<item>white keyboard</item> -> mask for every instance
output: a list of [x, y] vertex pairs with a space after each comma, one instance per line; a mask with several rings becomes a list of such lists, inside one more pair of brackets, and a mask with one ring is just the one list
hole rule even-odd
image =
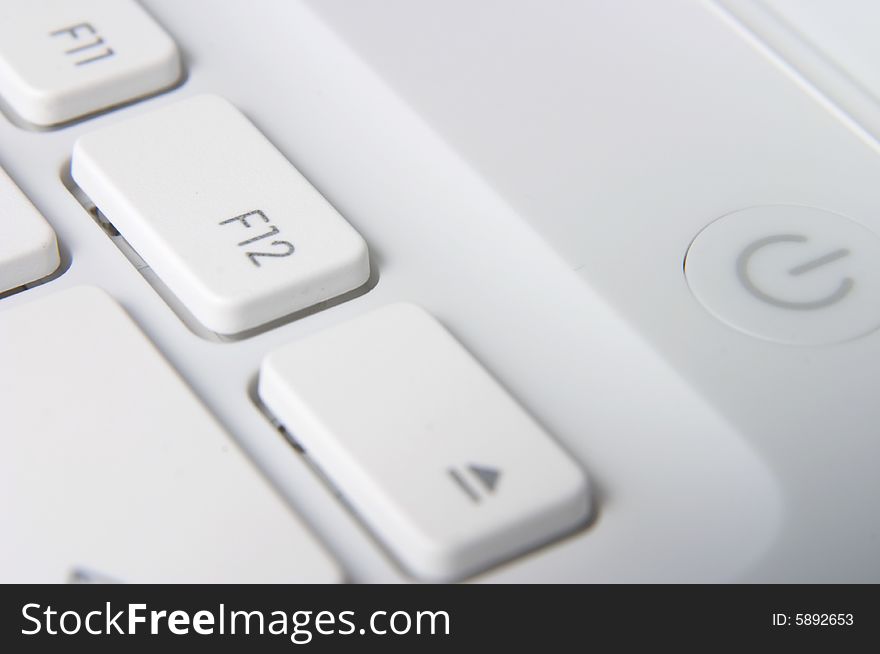
[[207, 0], [43, 0], [0, 7], [0, 478], [3, 489], [0, 581], [504, 582], [703, 581], [848, 581], [880, 579], [872, 537], [878, 528], [877, 407], [880, 287], [874, 280], [880, 209], [874, 188], [880, 165], [868, 121], [778, 52], [757, 26], [760, 2], [739, 13], [728, 2], [574, 3], [549, 9], [545, 3], [280, 2], [212, 3]]

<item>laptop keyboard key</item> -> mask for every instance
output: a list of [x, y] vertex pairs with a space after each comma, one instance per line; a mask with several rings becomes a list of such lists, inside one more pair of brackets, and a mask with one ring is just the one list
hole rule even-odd
[[0, 4], [0, 96], [25, 121], [40, 126], [60, 124], [161, 90], [172, 85], [181, 77], [181, 66], [178, 51], [173, 41], [134, 0], [31, 0], [25, 1], [7, 1]]
[[412, 304], [393, 304], [287, 346], [269, 355], [262, 365], [258, 391], [263, 402], [368, 525], [413, 575], [432, 580], [456, 580], [571, 530], [587, 520], [589, 505], [587, 482], [581, 469], [432, 316]]
[[60, 262], [55, 233], [42, 216], [4, 171], [0, 168], [0, 293], [4, 292], [48, 276], [58, 268]]
[[220, 426], [124, 312], [109, 296], [94, 287], [71, 288], [0, 312], [0, 414], [4, 423], [0, 443], [0, 516], [0, 582], [58, 583], [68, 580], [112, 580], [132, 582], [331, 582], [341, 578], [337, 565], [264, 480]]
[[200, 95], [82, 136], [76, 143], [72, 160], [72, 178], [185, 306], [208, 329], [224, 334], [239, 333], [363, 286], [369, 276], [368, 252], [362, 238], [266, 138], [233, 106], [218, 96]]

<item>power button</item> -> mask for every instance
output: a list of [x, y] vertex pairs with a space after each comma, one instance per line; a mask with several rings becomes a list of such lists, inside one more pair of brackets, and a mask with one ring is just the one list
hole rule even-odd
[[862, 336], [880, 327], [880, 237], [854, 220], [823, 210], [803, 206], [770, 205], [749, 208], [723, 216], [702, 230], [689, 247], [684, 266], [687, 282], [694, 295], [713, 315], [735, 328], [757, 337], [786, 344], [813, 345], [836, 343]]

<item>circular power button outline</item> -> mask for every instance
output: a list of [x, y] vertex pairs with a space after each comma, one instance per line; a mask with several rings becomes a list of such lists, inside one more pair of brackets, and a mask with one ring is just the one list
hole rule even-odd
[[828, 345], [860, 338], [880, 328], [880, 236], [862, 224], [840, 214], [808, 206], [779, 204], [753, 206], [723, 215], [703, 228], [688, 246], [683, 265], [686, 281], [693, 295], [710, 314], [737, 330], [765, 340], [790, 345]]

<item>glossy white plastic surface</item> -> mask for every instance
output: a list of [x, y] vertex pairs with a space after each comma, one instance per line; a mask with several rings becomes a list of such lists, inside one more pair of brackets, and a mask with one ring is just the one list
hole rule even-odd
[[39, 126], [56, 125], [161, 90], [174, 84], [181, 76], [181, 66], [176, 44], [134, 0], [10, 0], [0, 4], [0, 97], [21, 119]]
[[[565, 2], [553, 12], [539, 1], [476, 4], [456, 1], [433, 4], [430, 19], [418, 4], [401, 1], [350, 3], [324, 0], [307, 3], [383, 87], [414, 113], [422, 125], [541, 237], [590, 288], [610, 304], [688, 384], [697, 397], [678, 405], [672, 422], [695, 440], [685, 449], [663, 437], [670, 461], [690, 457], [710, 431], [693, 429], [694, 402], [713, 408], [769, 469], [784, 505], [772, 542], [746, 574], [759, 579], [836, 580], [880, 580], [880, 565], [872, 549], [880, 517], [866, 498], [880, 496], [880, 479], [872, 463], [880, 454], [876, 432], [880, 411], [873, 389], [880, 386], [880, 331], [841, 343], [804, 348], [771, 342], [732, 329], [705, 310], [688, 287], [683, 268], [685, 252], [698, 233], [720, 217], [756, 205], [797, 204], [845, 216], [880, 234], [878, 141], [825, 96], [713, 2]], [[648, 419], [644, 395], [632, 389], [617, 399], [642, 417], [640, 431], [653, 434], [671, 418]], [[568, 363], [597, 373], [584, 346], [602, 338], [585, 326]], [[536, 329], [547, 338], [558, 337], [581, 293]], [[694, 519], [729, 513], [711, 492], [684, 513]], [[572, 424], [590, 425], [596, 399], [583, 395], [581, 404], [564, 411]], [[615, 373], [640, 378], [646, 360], [626, 354]], [[579, 430], [573, 439], [605, 453], [611, 445]], [[619, 420], [594, 433], [613, 433], [632, 443], [630, 430]], [[682, 545], [682, 556], [699, 556], [731, 549]], [[537, 383], [562, 392], [558, 365]], [[592, 455], [585, 462], [593, 480], [607, 467]], [[696, 468], [666, 477], [688, 487]], [[730, 544], [756, 543], [750, 535], [738, 529]], [[651, 531], [651, 539], [677, 533], [668, 527]], [[830, 471], [825, 483], [816, 483], [819, 470]], [[583, 558], [569, 562], [582, 571], [588, 565]], [[547, 292], [544, 279], [529, 287]], [[608, 558], [618, 562], [626, 546]], [[646, 485], [629, 480], [629, 490]], [[704, 471], [726, 468], [714, 462]], [[700, 535], [713, 531], [704, 523]]]
[[[836, 345], [793, 347], [752, 337], [717, 321], [692, 295], [682, 269], [685, 252], [697, 233], [722, 215], [760, 204], [802, 204], [844, 215], [878, 232], [880, 163], [873, 143], [712, 3], [689, 0], [654, 2], [547, 2], [276, 2], [220, 3], [207, 0], [145, 0], [144, 4], [187, 52], [188, 82], [165, 95], [49, 133], [26, 132], [0, 119], [0, 161], [47, 216], [72, 257], [70, 269], [51, 283], [0, 300], [10, 307], [81, 282], [100, 285], [116, 296], [222, 423], [333, 550], [353, 581], [399, 581], [407, 578], [257, 409], [248, 392], [267, 353], [392, 301], [415, 301], [435, 315], [585, 469], [593, 482], [597, 515], [592, 526], [493, 568], [478, 578], [487, 581], [880, 581], [876, 550], [880, 405], [875, 401], [880, 379], [878, 332]], [[242, 340], [218, 345], [190, 332], [58, 181], [77, 136], [199, 93], [219, 93], [240, 108], [370, 243], [371, 257], [381, 275], [377, 286], [360, 297]]]
[[880, 4], [870, 0], [722, 0], [713, 0], [760, 40], [756, 45], [764, 49], [777, 65], [787, 69], [806, 91], [856, 128], [864, 131], [877, 141], [880, 137], [880, 45], [876, 36], [880, 15]]

